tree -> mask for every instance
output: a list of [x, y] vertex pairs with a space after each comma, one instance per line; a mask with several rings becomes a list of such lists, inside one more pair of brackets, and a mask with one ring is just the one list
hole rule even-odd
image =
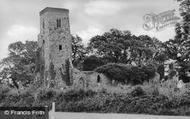
[[130, 43], [130, 39], [132, 39], [131, 33], [128, 31], [121, 31], [116, 29], [112, 29], [108, 32], [105, 32], [102, 36], [98, 35], [90, 39], [90, 43], [88, 44], [88, 48], [92, 54], [94, 54], [109, 60], [111, 62], [116, 62], [114, 63], [123, 62], [128, 62], [129, 55], [130, 55], [128, 51], [129, 51], [129, 47], [132, 43], [132, 40]]
[[160, 58], [158, 57], [162, 54], [163, 50], [163, 43], [157, 39], [156, 38], [152, 38], [147, 35], [140, 35], [139, 37], [138, 35], [138, 40], [136, 41], [140, 42], [140, 45], [136, 47], [133, 48], [136, 49], [137, 54], [138, 58], [137, 56], [136, 59], [139, 63], [137, 64], [147, 64], [147, 63], [156, 61], [156, 62], [160, 63], [162, 62]]
[[80, 67], [80, 63], [81, 65], [84, 60], [85, 56], [87, 52], [83, 44], [82, 43], [82, 39], [78, 36], [74, 37], [76, 36], [72, 36], [72, 62], [74, 66], [79, 67]]
[[179, 8], [180, 14], [182, 18], [182, 21], [180, 25], [179, 23], [179, 27], [183, 28], [182, 29], [182, 31], [179, 31], [182, 32], [177, 34], [181, 34], [181, 35], [184, 40], [188, 40], [189, 42], [188, 38], [189, 40], [190, 30], [190, 0], [177, 0], [179, 3]]
[[103, 60], [100, 58], [93, 55], [88, 57], [87, 56], [84, 60], [83, 65], [83, 70], [86, 71], [91, 71], [100, 66], [101, 66], [105, 64]]
[[153, 59], [154, 54], [160, 50], [157, 49], [159, 45], [154, 45], [157, 44], [158, 44], [158, 40], [154, 38], [148, 37], [150, 36], [144, 35], [138, 36], [132, 35], [130, 31], [121, 31], [116, 29], [112, 29], [108, 32], [106, 32], [102, 35], [98, 35], [90, 39], [90, 43], [88, 44], [88, 48], [91, 54], [94, 54], [105, 59], [109, 62], [120, 63], [130, 63], [133, 61], [135, 61], [138, 65], [142, 65], [144, 61], [145, 64], [146, 62], [147, 64], [148, 60]]
[[26, 43], [23, 43], [19, 41], [11, 44], [10, 44], [8, 48], [9, 52], [8, 56], [6, 58], [2, 59], [1, 63], [0, 63], [2, 70], [0, 73], [0, 76], [1, 80], [5, 80], [9, 81], [11, 80], [13, 85], [17, 87], [18, 89], [18, 82], [21, 82], [23, 86], [26, 86], [32, 82], [34, 78], [35, 67], [35, 63], [37, 46], [37, 42], [33, 41], [26, 41]]
[[174, 38], [175, 39], [171, 39], [165, 43], [168, 53], [172, 59], [176, 59], [178, 62], [182, 62], [187, 63], [190, 61], [190, 29], [190, 0], [177, 0], [179, 3], [179, 8], [180, 14], [182, 18], [182, 20], [181, 22], [176, 24], [175, 30], [176, 34]]
[[177, 0], [178, 3], [179, 1], [179, 8], [180, 14], [182, 18], [182, 20], [181, 22], [176, 24], [175, 31], [176, 35], [175, 35], [174, 39], [170, 39], [170, 40], [164, 43], [165, 44], [166, 52], [169, 58], [176, 60], [180, 67], [178, 70], [179, 70], [180, 79], [181, 79], [186, 82], [187, 82], [188, 79], [190, 82], [190, 78], [187, 77], [186, 72], [189, 71], [190, 67], [189, 68], [190, 60], [190, 21], [190, 0]]

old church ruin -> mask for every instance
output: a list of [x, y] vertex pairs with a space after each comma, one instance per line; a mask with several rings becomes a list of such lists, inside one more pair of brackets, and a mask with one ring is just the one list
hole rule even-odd
[[[37, 71], [36, 80], [39, 82], [35, 84], [40, 84], [40, 86], [44, 86], [48, 88], [59, 88], [64, 89], [68, 87], [77, 87], [85, 89], [86, 88], [91, 88], [99, 86], [100, 83], [104, 84], [108, 81], [104, 75], [96, 72], [83, 72], [73, 68], [72, 63], [72, 41], [70, 32], [69, 15], [69, 11], [68, 9], [56, 8], [52, 8], [48, 7], [40, 11], [40, 33], [38, 36], [38, 47], [36, 65], [36, 73]], [[99, 77], [98, 81], [96, 81], [97, 76], [98, 77]]]

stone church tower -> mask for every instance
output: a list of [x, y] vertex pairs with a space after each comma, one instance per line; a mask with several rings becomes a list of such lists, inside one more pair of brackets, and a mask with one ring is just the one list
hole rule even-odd
[[41, 74], [41, 79], [43, 79], [43, 84], [48, 87], [62, 87], [66, 85], [71, 85], [72, 83], [72, 79], [71, 70], [72, 66], [71, 59], [72, 51], [71, 42], [72, 44], [70, 31], [69, 16], [69, 11], [68, 9], [56, 8], [52, 8], [48, 7], [40, 11], [40, 34], [38, 35], [39, 55], [39, 61], [41, 62], [37, 62], [39, 68], [40, 76]]

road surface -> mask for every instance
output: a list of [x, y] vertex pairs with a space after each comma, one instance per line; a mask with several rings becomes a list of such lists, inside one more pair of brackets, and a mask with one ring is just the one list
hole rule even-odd
[[149, 115], [133, 114], [114, 114], [110, 113], [106, 114], [94, 113], [78, 113], [62, 112], [56, 112], [54, 113], [50, 112], [49, 117], [49, 119], [190, 119], [190, 117], [178, 116], [161, 116]]

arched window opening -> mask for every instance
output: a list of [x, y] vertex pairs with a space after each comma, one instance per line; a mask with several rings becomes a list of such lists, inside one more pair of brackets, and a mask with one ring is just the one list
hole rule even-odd
[[97, 83], [100, 83], [100, 79], [101, 79], [99, 75], [97, 77]]
[[58, 19], [56, 20], [57, 24], [57, 28], [61, 27], [61, 19]]

